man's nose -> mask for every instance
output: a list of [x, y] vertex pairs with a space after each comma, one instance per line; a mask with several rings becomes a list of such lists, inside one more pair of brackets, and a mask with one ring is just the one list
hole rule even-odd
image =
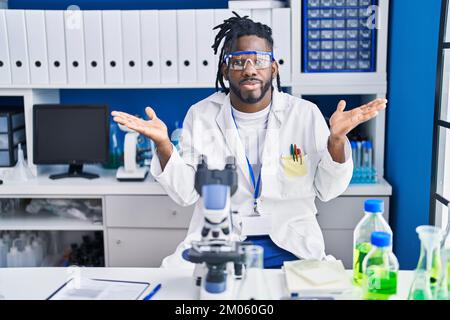
[[247, 59], [244, 65], [243, 71], [243, 75], [247, 76], [253, 76], [257, 74], [257, 71], [252, 60], [251, 59]]

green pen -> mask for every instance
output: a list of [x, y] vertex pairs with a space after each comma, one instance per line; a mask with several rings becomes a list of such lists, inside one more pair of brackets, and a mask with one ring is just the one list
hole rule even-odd
[[290, 149], [291, 154], [293, 158], [293, 161], [295, 161], [295, 159], [294, 146], [295, 145], [291, 144]]

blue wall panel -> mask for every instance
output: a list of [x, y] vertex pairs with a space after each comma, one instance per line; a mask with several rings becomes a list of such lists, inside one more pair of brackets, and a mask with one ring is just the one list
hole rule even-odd
[[386, 165], [385, 175], [393, 187], [393, 195], [391, 205], [392, 218], [391, 222], [394, 230], [394, 250], [399, 260], [401, 268], [414, 269], [419, 256], [420, 244], [415, 229], [418, 225], [428, 224], [430, 195], [433, 123], [438, 39], [441, 1], [403, 0], [391, 0], [389, 48], [389, 69], [387, 123]]

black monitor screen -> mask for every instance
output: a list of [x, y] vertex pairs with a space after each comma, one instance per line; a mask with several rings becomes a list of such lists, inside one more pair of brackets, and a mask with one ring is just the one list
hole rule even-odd
[[107, 161], [109, 142], [109, 114], [107, 106], [89, 105], [58, 105], [34, 105], [34, 142], [33, 146], [34, 152], [34, 163], [39, 164], [69, 164], [102, 163]]

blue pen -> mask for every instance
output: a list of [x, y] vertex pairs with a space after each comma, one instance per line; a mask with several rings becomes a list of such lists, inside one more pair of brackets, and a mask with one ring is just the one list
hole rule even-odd
[[161, 284], [159, 284], [146, 296], [145, 296], [143, 300], [149, 300], [158, 292], [161, 287]]

